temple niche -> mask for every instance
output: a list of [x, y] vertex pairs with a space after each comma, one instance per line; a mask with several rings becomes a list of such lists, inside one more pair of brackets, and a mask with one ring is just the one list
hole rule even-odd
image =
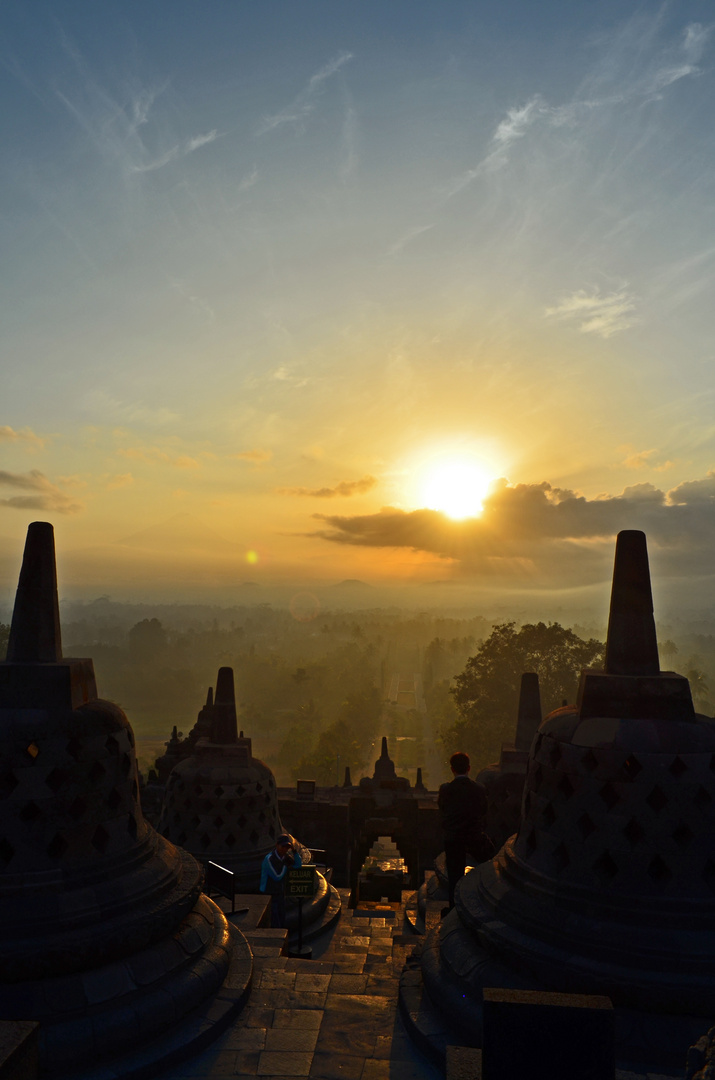
[[29, 526], [10, 632], [7, 659], [0, 666], [0, 1014], [5, 1020], [39, 1020], [41, 1073], [80, 1080], [106, 1063], [113, 1076], [144, 1069], [147, 1076], [203, 1047], [229, 1023], [247, 997], [253, 962], [246, 940], [202, 892], [203, 869], [191, 855], [165, 840], [145, 821], [140, 807], [133, 730], [120, 707], [98, 698], [92, 659], [64, 659], [62, 652], [52, 525], [37, 521]]
[[604, 671], [583, 671], [576, 705], [555, 710], [541, 723], [529, 756], [519, 828], [493, 859], [470, 872], [457, 888], [456, 907], [426, 938], [417, 969], [406, 969], [400, 994], [417, 1036], [422, 1021], [414, 1007], [415, 981], [421, 975], [422, 1009], [431, 1015], [430, 1033], [421, 1032], [425, 1041], [481, 1046], [481, 993], [487, 986], [609, 996], [615, 1007], [616, 1050], [620, 1063], [642, 1062], [681, 1069], [689, 1045], [697, 1040], [715, 1010], [715, 759], [715, 722], [694, 712], [688, 679], [672, 672], [660, 672], [645, 535], [628, 530], [618, 535]]

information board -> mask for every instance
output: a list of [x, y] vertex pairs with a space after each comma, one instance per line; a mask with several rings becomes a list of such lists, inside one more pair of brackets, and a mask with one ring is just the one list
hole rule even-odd
[[288, 868], [285, 891], [285, 897], [295, 899], [311, 899], [316, 890], [316, 865], [307, 863], [299, 868]]

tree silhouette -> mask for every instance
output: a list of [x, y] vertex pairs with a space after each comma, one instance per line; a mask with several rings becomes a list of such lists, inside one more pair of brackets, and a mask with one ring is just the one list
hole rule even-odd
[[581, 669], [599, 665], [603, 659], [604, 644], [594, 639], [585, 641], [558, 623], [525, 624], [518, 631], [514, 621], [497, 625], [468, 661], [463, 672], [457, 676], [452, 692], [460, 717], [442, 736], [448, 749], [462, 749], [476, 757], [475, 764], [484, 765], [498, 757], [501, 744], [512, 741], [515, 729], [521, 675], [529, 670], [539, 675], [542, 706], [545, 714], [561, 706], [563, 701], [574, 702]]

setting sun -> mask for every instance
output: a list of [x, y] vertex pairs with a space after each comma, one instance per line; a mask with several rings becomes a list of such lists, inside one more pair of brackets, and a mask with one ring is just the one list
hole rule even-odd
[[442, 511], [453, 519], [463, 519], [480, 514], [483, 508], [483, 501], [488, 491], [491, 479], [480, 465], [472, 462], [452, 460], [441, 462], [428, 470], [421, 488], [421, 494], [423, 505], [430, 509]]

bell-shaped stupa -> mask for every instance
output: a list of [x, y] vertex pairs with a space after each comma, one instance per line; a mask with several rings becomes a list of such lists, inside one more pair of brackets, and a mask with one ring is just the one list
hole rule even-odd
[[[39, 1021], [42, 1074], [64, 1074], [76, 1080], [105, 1060], [116, 1070], [160, 1067], [210, 1039], [211, 1024], [195, 1027], [202, 1008], [211, 1006], [238, 956], [250, 978], [250, 952], [241, 934], [234, 932], [217, 906], [202, 894], [202, 868], [188, 853], [173, 846], [151, 828], [142, 817], [132, 729], [120, 707], [98, 698], [91, 659], [65, 659], [62, 654], [52, 525], [38, 521], [29, 527], [5, 662], [0, 663], [0, 1017]], [[227, 1020], [241, 1004], [241, 994], [226, 990], [212, 1018]]]
[[617, 1053], [622, 1061], [653, 1061], [682, 1066], [688, 1046], [702, 1033], [705, 1018], [715, 1013], [715, 722], [695, 714], [687, 678], [659, 668], [645, 534], [629, 530], [618, 535], [604, 671], [583, 671], [576, 706], [558, 709], [543, 720], [530, 752], [519, 831], [494, 858], [466, 876], [457, 891], [456, 908], [426, 942], [420, 966], [430, 1000], [449, 1014], [449, 1024], [474, 1045], [480, 1045], [482, 989], [490, 985], [610, 996], [616, 1008]]
[[[194, 747], [189, 756], [174, 766], [167, 780], [158, 828], [170, 840], [188, 850], [204, 863], [211, 861], [233, 871], [236, 893], [256, 893], [259, 888], [263, 858], [274, 848], [278, 836], [285, 831], [280, 819], [275, 779], [269, 766], [252, 754], [252, 742], [237, 727], [233, 669], [223, 666], [218, 673], [215, 696], [210, 693], [186, 742]], [[304, 941], [314, 937], [340, 910], [340, 895], [318, 871], [316, 893], [303, 909]], [[297, 907], [289, 905], [286, 924], [292, 935], [298, 919]], [[305, 863], [311, 854], [297, 840]]]
[[218, 673], [215, 696], [210, 695], [197, 720], [198, 731], [190, 755], [175, 765], [167, 780], [159, 827], [159, 831], [174, 843], [184, 847], [204, 862], [213, 861], [234, 872], [237, 892], [254, 892], [258, 890], [263, 857], [273, 848], [282, 828], [278, 810], [275, 780], [269, 766], [253, 756], [251, 740], [237, 731], [233, 668], [221, 667]]

